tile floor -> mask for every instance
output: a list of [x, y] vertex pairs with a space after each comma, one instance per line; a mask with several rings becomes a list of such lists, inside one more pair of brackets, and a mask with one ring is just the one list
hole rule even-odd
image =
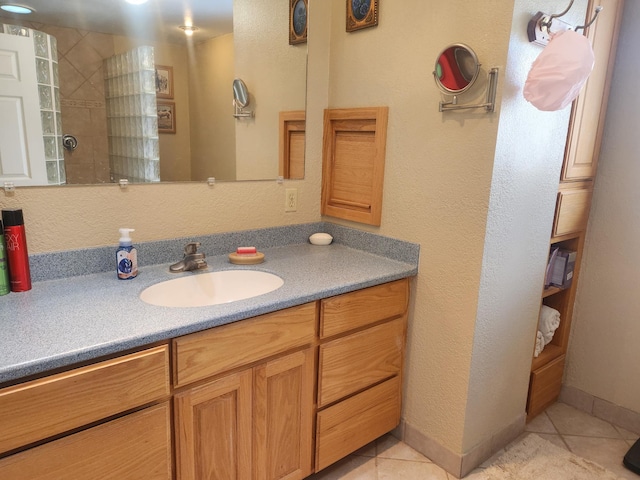
[[[593, 461], [612, 471], [623, 479], [640, 480], [639, 476], [628, 470], [622, 464], [622, 459], [630, 447], [638, 439], [637, 435], [562, 403], [555, 403], [526, 426], [526, 431], [534, 433], [545, 439], [582, 457]], [[389, 435], [381, 438], [321, 472], [308, 478], [312, 480], [451, 480], [455, 478], [408, 446]]]

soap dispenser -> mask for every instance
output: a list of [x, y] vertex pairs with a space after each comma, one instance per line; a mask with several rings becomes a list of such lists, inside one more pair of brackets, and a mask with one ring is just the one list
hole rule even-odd
[[137, 256], [137, 249], [133, 246], [130, 234], [135, 229], [126, 228], [119, 229], [120, 234], [119, 245], [116, 251], [117, 273], [118, 279], [125, 280], [132, 279], [136, 277], [138, 273]]

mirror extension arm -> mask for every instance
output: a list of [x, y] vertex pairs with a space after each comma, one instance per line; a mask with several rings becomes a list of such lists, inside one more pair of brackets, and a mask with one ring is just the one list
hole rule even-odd
[[495, 108], [495, 98], [497, 89], [498, 77], [498, 67], [492, 67], [488, 74], [489, 78], [485, 103], [480, 104], [458, 105], [458, 96], [454, 94], [452, 102], [445, 102], [441, 101], [439, 104], [439, 112], [468, 109], [483, 108], [488, 112], [494, 112]]

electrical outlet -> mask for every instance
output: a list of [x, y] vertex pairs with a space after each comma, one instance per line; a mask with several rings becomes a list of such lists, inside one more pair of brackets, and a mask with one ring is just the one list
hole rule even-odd
[[285, 212], [293, 212], [297, 210], [297, 189], [293, 188], [286, 189], [285, 206]]

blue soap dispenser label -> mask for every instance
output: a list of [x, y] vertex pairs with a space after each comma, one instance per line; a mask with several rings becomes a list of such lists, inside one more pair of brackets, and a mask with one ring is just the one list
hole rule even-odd
[[138, 275], [137, 260], [137, 253], [136, 249], [132, 247], [131, 250], [123, 249], [119, 249], [116, 254], [118, 279], [129, 279], [134, 278]]
[[129, 235], [130, 232], [134, 231], [133, 229], [125, 228], [120, 228], [120, 241], [119, 246], [116, 252], [117, 276], [119, 279], [126, 280], [131, 279], [136, 277], [138, 273], [137, 252], [136, 248], [132, 246], [132, 241]]

